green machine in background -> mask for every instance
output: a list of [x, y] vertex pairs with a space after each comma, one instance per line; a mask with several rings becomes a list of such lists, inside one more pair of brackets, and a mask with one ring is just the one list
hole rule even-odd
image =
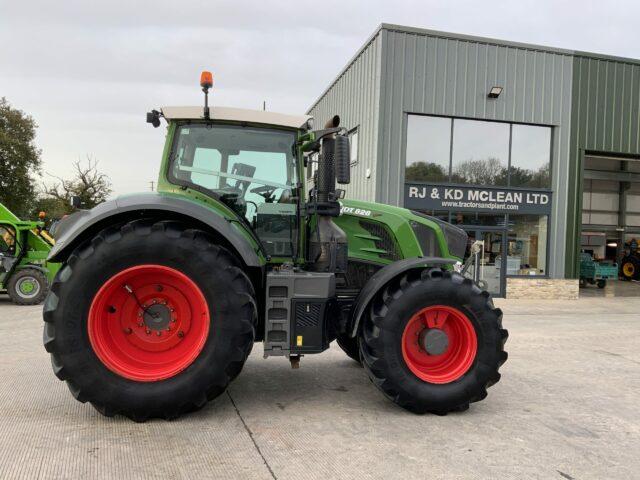
[[46, 260], [54, 242], [44, 229], [44, 223], [39, 221], [22, 221], [0, 202], [0, 291], [6, 291], [13, 302], [20, 305], [34, 305], [42, 302], [47, 294], [51, 281], [59, 269], [59, 265]]

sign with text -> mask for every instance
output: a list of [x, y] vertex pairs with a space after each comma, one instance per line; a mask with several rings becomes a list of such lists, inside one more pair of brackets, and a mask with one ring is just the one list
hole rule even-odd
[[442, 185], [406, 182], [405, 187], [404, 207], [409, 209], [432, 210], [471, 211], [495, 213], [547, 214], [551, 213], [551, 192], [535, 190], [514, 189], [494, 187], [475, 187]]

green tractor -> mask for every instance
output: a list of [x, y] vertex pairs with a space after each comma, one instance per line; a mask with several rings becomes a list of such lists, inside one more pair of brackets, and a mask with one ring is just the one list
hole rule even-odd
[[40, 221], [22, 221], [0, 202], [0, 291], [5, 291], [14, 303], [20, 305], [35, 305], [41, 303], [46, 297], [50, 283], [58, 270], [59, 266], [46, 260], [54, 242], [44, 229], [44, 223]]
[[[155, 417], [170, 419], [199, 408], [225, 391], [229, 383], [239, 374], [255, 342], [263, 342], [264, 357], [285, 357], [297, 369], [302, 356], [324, 352], [335, 339], [346, 354], [361, 364], [374, 385], [393, 402], [413, 412], [444, 414], [467, 409], [470, 403], [485, 399], [488, 388], [500, 379], [499, 369], [508, 357], [503, 348], [508, 335], [502, 327], [502, 315], [487, 292], [459, 273], [468, 238], [463, 230], [423, 214], [386, 205], [343, 199], [344, 193], [335, 184], [349, 184], [349, 137], [336, 116], [320, 129], [314, 129], [311, 117], [217, 107], [209, 109], [207, 96], [212, 80], [206, 73], [200, 78], [206, 101], [204, 107], [167, 107], [147, 113], [147, 121], [157, 127], [164, 117], [168, 127], [156, 193], [124, 196], [69, 216], [60, 223], [50, 261], [63, 262], [44, 305], [44, 344], [58, 378], [65, 381], [77, 400], [90, 403], [105, 416], [120, 414], [139, 422]], [[317, 172], [304, 178], [314, 162]]]

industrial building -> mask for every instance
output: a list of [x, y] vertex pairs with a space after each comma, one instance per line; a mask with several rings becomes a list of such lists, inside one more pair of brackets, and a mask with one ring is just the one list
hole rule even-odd
[[598, 258], [620, 259], [625, 243], [640, 235], [640, 60], [400, 26], [382, 24], [307, 111], [319, 121], [339, 113], [352, 138], [352, 181], [347, 190], [347, 197], [376, 201], [422, 211], [463, 227], [473, 239], [484, 240], [482, 276], [495, 295], [522, 296], [533, 285], [559, 293], [577, 290], [580, 251], [588, 251]]

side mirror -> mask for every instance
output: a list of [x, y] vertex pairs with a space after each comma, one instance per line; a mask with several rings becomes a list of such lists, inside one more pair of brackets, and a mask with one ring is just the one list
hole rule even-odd
[[154, 128], [156, 128], [160, 126], [160, 112], [156, 110], [152, 110], [151, 112], [147, 112], [146, 117], [146, 122], [152, 124]]
[[81, 205], [81, 200], [79, 196], [71, 196], [69, 200], [70, 205], [74, 208], [79, 209]]
[[336, 180], [339, 184], [350, 184], [350, 150], [349, 137], [345, 135], [336, 135], [335, 140], [334, 160]]

